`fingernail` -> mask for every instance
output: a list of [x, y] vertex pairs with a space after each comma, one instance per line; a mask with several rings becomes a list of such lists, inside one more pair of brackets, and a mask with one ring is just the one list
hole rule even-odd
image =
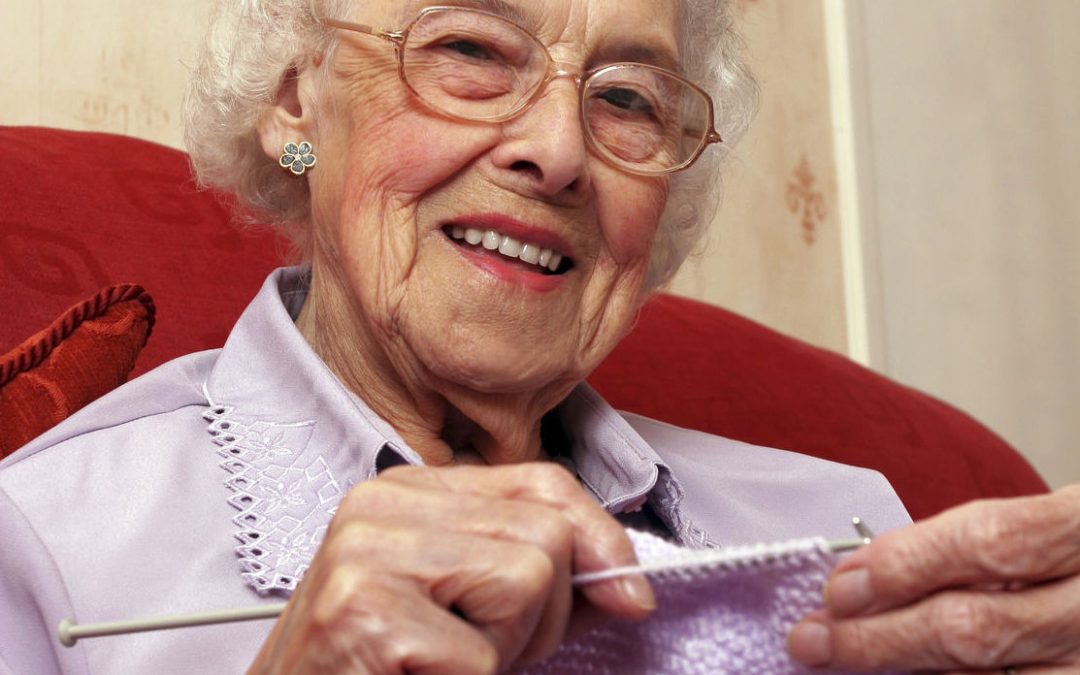
[[830, 630], [825, 624], [815, 621], [803, 621], [792, 630], [788, 638], [788, 649], [791, 656], [798, 661], [808, 666], [817, 667], [828, 665], [832, 658], [832, 643]]
[[621, 588], [625, 595], [639, 608], [645, 611], [652, 612], [656, 607], [656, 601], [655, 596], [650, 585], [644, 577], [638, 576], [630, 576], [621, 580]]
[[843, 572], [828, 581], [824, 590], [825, 601], [826, 605], [833, 614], [839, 616], [848, 616], [856, 614], [864, 610], [870, 606], [874, 597], [870, 582], [870, 576], [868, 570], [864, 568], [859, 568]]

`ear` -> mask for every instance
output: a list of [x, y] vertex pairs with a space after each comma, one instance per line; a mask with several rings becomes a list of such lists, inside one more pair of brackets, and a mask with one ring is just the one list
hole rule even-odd
[[316, 89], [315, 82], [315, 75], [322, 63], [322, 57], [316, 57], [312, 63], [298, 73], [296, 67], [290, 68], [285, 74], [275, 100], [274, 106], [264, 112], [257, 125], [261, 147], [267, 156], [276, 162], [281, 155], [286, 144], [310, 141], [318, 148], [317, 129], [315, 114]]

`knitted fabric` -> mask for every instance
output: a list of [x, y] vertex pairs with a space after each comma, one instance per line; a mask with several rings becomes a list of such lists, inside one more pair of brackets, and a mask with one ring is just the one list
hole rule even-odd
[[[713, 550], [687, 550], [649, 534], [629, 530], [640, 562], [639, 568], [650, 577], [659, 608], [643, 622], [617, 620], [562, 646], [554, 656], [544, 662], [520, 671], [529, 675], [584, 673], [629, 675], [637, 673], [681, 675], [701, 674], [780, 675], [812, 673], [789, 658], [785, 646], [787, 633], [803, 616], [821, 607], [822, 587], [837, 558], [820, 538], [774, 544]], [[576, 583], [587, 583], [590, 577], [577, 577]], [[590, 578], [619, 575], [610, 572]]]

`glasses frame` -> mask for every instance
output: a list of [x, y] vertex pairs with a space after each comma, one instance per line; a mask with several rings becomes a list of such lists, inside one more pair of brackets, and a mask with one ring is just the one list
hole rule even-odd
[[[608, 163], [622, 170], [639, 175], [654, 176], [677, 172], [690, 168], [709, 145], [724, 141], [715, 128], [715, 112], [713, 100], [705, 90], [673, 71], [649, 64], [630, 62], [613, 63], [583, 72], [561, 69], [545, 45], [533, 34], [519, 25], [499, 15], [482, 10], [456, 6], [434, 6], [423, 9], [407, 26], [399, 30], [388, 30], [369, 25], [328, 18], [318, 19], [324, 26], [376, 37], [392, 44], [396, 53], [398, 78], [416, 98], [429, 109], [448, 118], [465, 121], [492, 123], [504, 122], [519, 115], [532, 106], [551, 82], [559, 78], [571, 78], [577, 86], [579, 103], [579, 119], [589, 147]], [[508, 112], [495, 116], [481, 118], [461, 116], [442, 109], [425, 99], [410, 83], [405, 72], [405, 46], [412, 30], [429, 13], [456, 12], [484, 15], [508, 25], [526, 35], [543, 53], [547, 62], [546, 74], [520, 102]], [[620, 159], [595, 138], [586, 120], [585, 92], [590, 82], [596, 77], [629, 67], [653, 70], [675, 79], [702, 96], [707, 105], [708, 128], [692, 153], [678, 165], [664, 169], [641, 169]]]

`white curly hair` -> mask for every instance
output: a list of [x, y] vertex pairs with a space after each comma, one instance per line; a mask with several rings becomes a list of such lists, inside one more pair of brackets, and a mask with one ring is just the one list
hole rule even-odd
[[[234, 193], [255, 220], [278, 226], [305, 257], [310, 243], [308, 182], [295, 179], [264, 154], [255, 129], [262, 114], [273, 105], [279, 88], [289, 72], [318, 52], [329, 52], [335, 45], [335, 33], [318, 22], [318, 16], [348, 19], [348, 11], [363, 0], [215, 0], [210, 26], [194, 68], [185, 105], [185, 141], [199, 183]], [[741, 58], [742, 43], [733, 26], [730, 0], [680, 0], [683, 6], [681, 45], [684, 75], [706, 90], [716, 103], [716, 126], [725, 142], [706, 151], [693, 167], [673, 176], [670, 194], [655, 241], [647, 283], [650, 289], [665, 284], [697, 245], [716, 212], [721, 196], [720, 170], [731, 145], [743, 135], [757, 107], [757, 86]]]

